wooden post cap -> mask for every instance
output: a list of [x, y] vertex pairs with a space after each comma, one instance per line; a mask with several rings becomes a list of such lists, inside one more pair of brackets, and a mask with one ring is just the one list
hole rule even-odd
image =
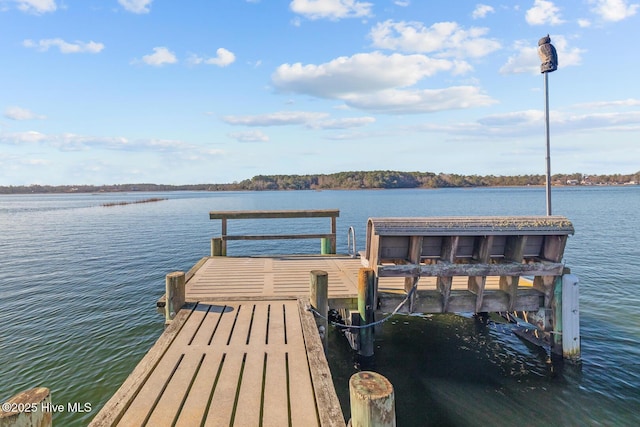
[[34, 426], [41, 427], [48, 427], [52, 425], [52, 412], [47, 408], [51, 406], [51, 400], [50, 389], [43, 387], [39, 387], [24, 391], [14, 396], [4, 403], [0, 409], [0, 427], [7, 427]]
[[395, 414], [395, 407], [393, 386], [388, 379], [379, 373], [368, 371], [361, 371], [351, 376], [349, 383], [351, 415], [351, 427], [367, 426], [374, 427], [392, 427], [396, 425]]

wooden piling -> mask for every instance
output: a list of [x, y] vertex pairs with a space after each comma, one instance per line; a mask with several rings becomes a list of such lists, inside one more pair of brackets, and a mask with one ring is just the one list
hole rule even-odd
[[[358, 311], [361, 320], [360, 325], [367, 325], [375, 322], [375, 312], [376, 306], [375, 302], [376, 296], [376, 291], [375, 286], [376, 282], [375, 273], [372, 268], [360, 268], [358, 274]], [[372, 357], [374, 354], [374, 329], [370, 327], [368, 328], [363, 328], [359, 330], [359, 336], [358, 355], [362, 357]]]
[[[52, 427], [52, 407], [50, 389], [43, 387], [38, 387], [20, 393], [14, 396], [5, 402], [0, 409], [0, 427]], [[4, 409], [10, 409], [9, 411]]]
[[579, 299], [579, 281], [576, 275], [570, 274], [566, 274], [562, 276], [562, 341], [563, 357], [573, 362], [579, 362], [580, 358]]
[[365, 371], [361, 371], [351, 376], [349, 383], [351, 416], [350, 427], [396, 427], [394, 392], [393, 387], [387, 378], [375, 372]]
[[167, 324], [171, 322], [179, 310], [181, 309], [185, 302], [185, 273], [180, 271], [173, 272], [166, 275], [165, 290], [166, 294], [165, 315], [165, 323]]
[[326, 271], [318, 270], [314, 270], [310, 272], [310, 303], [318, 313], [319, 312], [321, 317], [316, 316], [316, 321], [325, 353], [327, 352], [328, 322], [328, 312], [329, 308], [328, 303], [328, 274]]
[[224, 247], [222, 238], [212, 238], [211, 241], [211, 256], [226, 256], [226, 252], [225, 247]]

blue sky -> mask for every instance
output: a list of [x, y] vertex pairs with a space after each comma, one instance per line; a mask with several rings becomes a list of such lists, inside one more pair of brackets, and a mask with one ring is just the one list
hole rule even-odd
[[178, 184], [234, 182], [260, 174], [299, 174], [381, 169], [489, 175], [545, 174], [544, 81], [537, 52], [537, 41], [548, 33], [558, 52], [559, 69], [549, 75], [552, 173], [634, 173], [640, 170], [640, 89], [639, 78], [640, 5], [630, 0], [517, 1], [315, 0], [0, 0], [0, 185], [153, 183]]

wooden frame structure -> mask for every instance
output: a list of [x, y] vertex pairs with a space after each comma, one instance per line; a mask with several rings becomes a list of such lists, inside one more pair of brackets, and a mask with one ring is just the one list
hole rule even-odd
[[[221, 229], [221, 234], [219, 242], [212, 240], [212, 256], [222, 255], [226, 255], [227, 251], [227, 241], [236, 240], [263, 240], [286, 239], [298, 239], [319, 238], [322, 242], [322, 253], [336, 254], [336, 219], [339, 215], [339, 210], [335, 209], [326, 209], [324, 210], [278, 210], [256, 211], [211, 211], [209, 215], [211, 220], [218, 219], [222, 220]], [[331, 226], [330, 233], [285, 234], [265, 235], [228, 235], [227, 221], [232, 219], [236, 220], [243, 219], [270, 219], [277, 218], [282, 219], [305, 218], [317, 218], [320, 217], [329, 217], [331, 220]]]
[[[451, 312], [520, 312], [543, 313], [534, 320], [541, 331], [552, 331], [550, 339], [551, 345], [556, 344], [556, 352], [562, 353], [562, 295], [563, 277], [568, 271], [562, 263], [567, 237], [575, 232], [572, 223], [563, 216], [494, 216], [484, 217], [370, 218], [367, 223], [366, 250], [361, 254], [363, 267], [372, 269], [375, 275], [375, 304], [380, 311], [390, 312], [406, 298], [410, 298], [400, 312], [442, 313]], [[386, 277], [404, 277], [404, 294], [380, 292], [378, 280]], [[417, 290], [417, 283], [421, 277], [435, 277], [435, 289]], [[456, 276], [466, 276], [466, 289], [451, 289]], [[533, 277], [533, 282], [523, 287], [520, 279], [524, 276]], [[570, 351], [574, 354], [579, 354], [579, 345]], [[498, 285], [487, 286], [489, 278]], [[579, 333], [575, 331], [573, 341], [579, 340]]]

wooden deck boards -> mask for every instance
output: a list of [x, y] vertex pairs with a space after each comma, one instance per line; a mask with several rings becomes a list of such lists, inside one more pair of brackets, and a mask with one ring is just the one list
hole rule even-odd
[[[218, 426], [345, 426], [334, 389], [312, 383], [313, 376], [330, 377], [329, 369], [323, 355], [320, 362], [308, 355], [309, 347], [323, 352], [313, 319], [298, 300], [265, 300], [253, 301], [226, 302], [219, 304], [197, 304], [180, 312], [158, 342], [139, 364], [117, 393], [92, 422], [91, 426], [191, 426], [195, 425]], [[313, 330], [308, 329], [303, 325], [312, 325]]]
[[357, 273], [361, 265], [359, 260], [344, 256], [281, 256], [277, 257], [210, 257], [189, 281], [186, 287], [186, 301], [206, 301], [224, 298], [258, 297], [265, 298], [293, 298], [309, 295], [310, 270], [325, 270], [329, 276], [329, 295], [334, 298], [354, 298], [357, 294]]
[[[310, 270], [323, 270], [328, 273], [329, 299], [357, 299], [357, 281], [358, 271], [362, 266], [360, 259], [340, 255], [318, 256], [233, 257], [212, 257], [207, 259], [188, 282], [186, 288], [186, 299], [191, 302], [206, 301], [245, 297], [260, 298], [296, 298], [309, 295]], [[404, 292], [404, 278], [381, 277], [379, 287], [380, 291]], [[432, 277], [422, 277], [419, 282], [419, 289], [424, 290], [435, 289], [436, 278]], [[453, 289], [467, 289], [467, 277], [458, 276], [453, 278]], [[498, 288], [498, 277], [488, 277], [486, 289]]]

